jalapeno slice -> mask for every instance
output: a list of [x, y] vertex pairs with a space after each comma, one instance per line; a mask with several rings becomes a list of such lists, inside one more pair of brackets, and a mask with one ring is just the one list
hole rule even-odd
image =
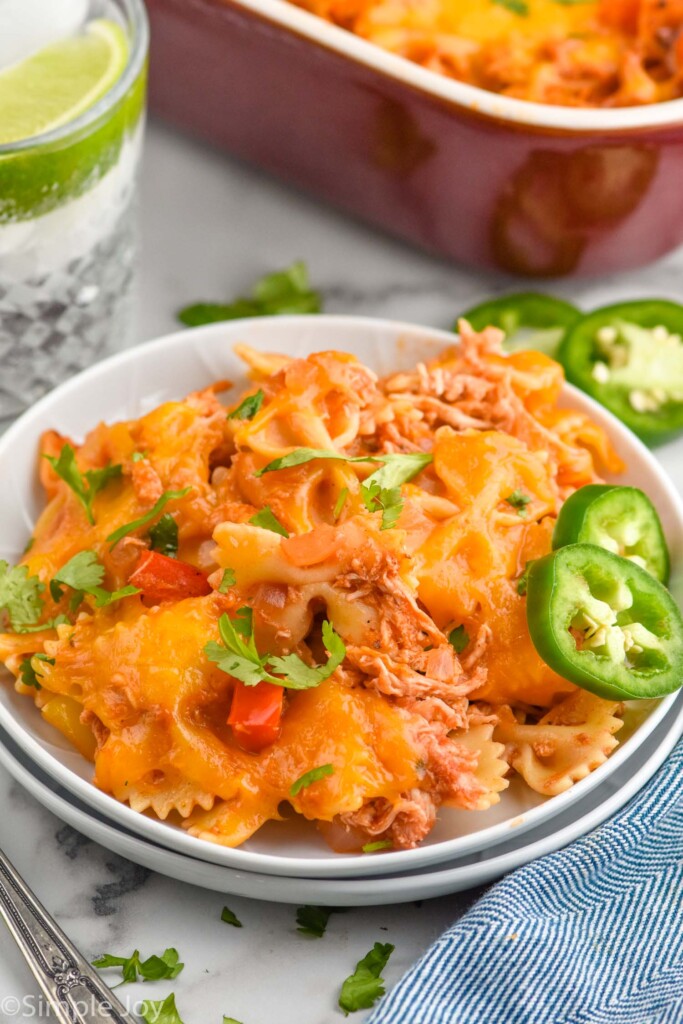
[[655, 507], [643, 491], [634, 487], [610, 485], [586, 485], [575, 492], [563, 504], [553, 532], [552, 545], [554, 550], [575, 543], [593, 544], [626, 558], [640, 565], [663, 583], [668, 581], [670, 563], [669, 554], [662, 526]]
[[581, 318], [567, 333], [558, 350], [558, 359], [563, 365], [568, 380], [594, 397], [616, 415], [644, 441], [652, 446], [662, 443], [683, 431], [683, 306], [666, 300], [642, 300], [602, 308]]
[[482, 303], [461, 314], [477, 332], [488, 326], [495, 326], [504, 331], [506, 336], [504, 346], [507, 351], [533, 348], [553, 357], [567, 330], [581, 318], [581, 312], [569, 302], [543, 294], [530, 292], [509, 294], [500, 298]]
[[541, 658], [558, 674], [603, 698], [617, 700], [661, 697], [679, 688], [683, 682], [683, 619], [672, 597], [663, 585], [639, 565], [594, 545], [574, 543], [533, 562], [529, 570], [527, 588], [527, 619], [531, 638]]

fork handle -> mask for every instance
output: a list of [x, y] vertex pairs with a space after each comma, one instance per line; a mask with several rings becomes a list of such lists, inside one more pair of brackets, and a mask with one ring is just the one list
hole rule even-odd
[[4, 854], [0, 850], [0, 912], [54, 1013], [59, 1024], [93, 1024], [108, 1021], [112, 1024], [136, 1024], [136, 1020], [112, 993], [31, 892]]

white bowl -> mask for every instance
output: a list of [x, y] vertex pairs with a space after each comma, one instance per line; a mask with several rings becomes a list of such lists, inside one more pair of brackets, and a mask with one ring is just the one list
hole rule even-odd
[[[246, 382], [243, 366], [231, 350], [238, 341], [266, 351], [282, 351], [297, 357], [330, 347], [352, 352], [381, 374], [412, 365], [454, 342], [454, 335], [414, 325], [355, 317], [311, 316], [255, 319], [215, 325], [175, 334], [127, 351], [94, 366], [53, 391], [22, 416], [0, 441], [0, 471], [5, 497], [0, 557], [15, 562], [23, 549], [43, 502], [35, 470], [39, 435], [48, 427], [79, 439], [99, 421], [135, 417], [170, 398], [179, 398], [215, 379], [229, 377], [239, 390]], [[92, 766], [44, 721], [30, 700], [17, 694], [10, 685], [0, 687], [0, 723], [32, 760], [65, 788], [100, 813], [137, 834], [180, 853], [238, 870], [298, 877], [346, 877], [411, 871], [481, 851], [548, 820], [601, 784], [630, 757], [671, 708], [676, 695], [643, 706], [643, 721], [606, 762], [567, 792], [548, 800], [519, 782], [511, 786], [497, 806], [483, 813], [443, 809], [439, 822], [424, 844], [417, 849], [366, 855], [338, 855], [329, 850], [313, 826], [301, 819], [267, 825], [238, 849], [225, 848], [191, 836], [178, 827], [138, 814], [92, 785]], [[673, 556], [672, 590], [679, 599], [683, 590], [683, 507], [673, 487], [650, 452], [623, 425], [588, 397], [567, 385], [562, 402], [585, 411], [606, 428], [629, 469], [621, 480], [643, 487], [658, 508]]]

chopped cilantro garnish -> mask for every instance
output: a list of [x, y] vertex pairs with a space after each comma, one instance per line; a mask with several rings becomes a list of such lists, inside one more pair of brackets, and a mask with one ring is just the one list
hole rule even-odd
[[62, 448], [59, 457], [43, 455], [52, 466], [55, 472], [69, 487], [81, 503], [91, 524], [95, 523], [92, 507], [93, 498], [113, 479], [120, 478], [123, 467], [119, 464], [114, 465], [110, 464], [100, 469], [88, 470], [83, 473], [79, 470], [76, 460], [74, 449], [67, 443]]
[[221, 915], [221, 921], [234, 927], [241, 928], [243, 927], [242, 923], [237, 917], [233, 911], [226, 906], [224, 906]]
[[529, 12], [528, 3], [524, 0], [491, 0], [494, 4], [505, 8], [511, 12], [521, 16], [528, 16]]
[[332, 450], [322, 449], [300, 448], [274, 460], [256, 472], [255, 476], [259, 477], [266, 473], [301, 465], [316, 459], [329, 459], [351, 463], [378, 462], [384, 463], [380, 468], [368, 476], [361, 486], [361, 494], [366, 508], [371, 512], [382, 511], [381, 530], [393, 528], [398, 520], [403, 504], [400, 488], [401, 484], [409, 482], [433, 461], [433, 455], [429, 453], [394, 453], [386, 455], [350, 457]]
[[224, 571], [219, 585], [217, 589], [221, 593], [225, 594], [229, 588], [235, 585], [236, 579], [235, 571], [231, 568], [224, 569]]
[[339, 493], [333, 512], [333, 518], [335, 522], [338, 520], [345, 505], [348, 497], [349, 491], [348, 487], [344, 487]]
[[234, 419], [245, 420], [249, 420], [253, 419], [260, 409], [264, 400], [264, 392], [260, 389], [253, 394], [246, 396], [238, 406], [226, 416], [230, 420]]
[[236, 1019], [231, 1017], [223, 1016], [223, 1024], [240, 1024], [242, 1023], [236, 1020]]
[[281, 524], [273, 512], [270, 506], [266, 505], [262, 509], [249, 519], [249, 523], [278, 534], [286, 538], [289, 537], [289, 533], [285, 527]]
[[325, 764], [314, 768], [301, 775], [291, 786], [289, 791], [291, 796], [295, 797], [299, 794], [301, 790], [309, 786], [313, 783], [323, 778], [334, 774], [334, 766], [331, 764]]
[[177, 950], [171, 947], [166, 949], [160, 956], [153, 955], [141, 962], [139, 951], [135, 949], [131, 957], [123, 957], [110, 954], [103, 954], [92, 962], [94, 966], [101, 969], [114, 968], [121, 968], [122, 978], [121, 984], [136, 982], [140, 978], [147, 981], [174, 979], [184, 969], [184, 964], [180, 962]]
[[188, 326], [194, 326], [221, 321], [259, 316], [288, 314], [317, 313], [321, 311], [321, 301], [319, 293], [311, 289], [306, 264], [302, 262], [296, 262], [288, 268], [265, 276], [256, 283], [251, 296], [239, 298], [228, 304], [200, 303], [183, 308], [178, 314], [179, 321]]
[[296, 913], [297, 931], [302, 934], [321, 938], [324, 934], [329, 920], [330, 915], [334, 912], [334, 908], [306, 905], [297, 908]]
[[38, 675], [32, 664], [33, 659], [44, 662], [51, 665], [55, 665], [55, 659], [49, 657], [43, 653], [39, 653], [26, 657], [21, 661], [20, 670], [22, 683], [27, 686], [40, 690], [41, 686]]
[[289, 689], [309, 689], [317, 686], [331, 675], [344, 659], [346, 651], [345, 645], [330, 623], [325, 621], [322, 627], [322, 639], [330, 655], [326, 664], [316, 667], [309, 666], [296, 654], [277, 656], [269, 654], [259, 655], [254, 638], [250, 609], [245, 609], [248, 614], [232, 620], [224, 613], [219, 620], [219, 629], [223, 644], [211, 642], [205, 646], [204, 651], [209, 660], [216, 663], [220, 669], [249, 686], [254, 686], [263, 680]]
[[388, 840], [378, 840], [376, 841], [369, 842], [362, 846], [362, 851], [365, 853], [371, 853], [393, 847], [392, 841]]
[[37, 623], [40, 617], [43, 607], [40, 595], [45, 588], [37, 576], [30, 576], [27, 566], [11, 566], [5, 561], [0, 560], [0, 612], [4, 611], [7, 615], [12, 631], [24, 632]]
[[123, 525], [109, 535], [106, 539], [110, 544], [112, 548], [124, 537], [134, 531], [146, 525], [153, 520], [162, 512], [168, 502], [174, 500], [178, 500], [184, 497], [191, 491], [192, 487], [187, 487], [183, 489], [175, 491], [171, 490], [164, 492], [152, 508], [140, 518]]
[[136, 463], [145, 460], [147, 456], [147, 453], [143, 451], [134, 451], [131, 456], [131, 462]]
[[339, 998], [339, 1005], [346, 1015], [357, 1010], [370, 1008], [385, 992], [384, 981], [381, 976], [395, 947], [388, 943], [384, 944], [376, 942], [373, 948], [364, 958], [359, 961], [353, 974], [344, 981]]
[[146, 1024], [184, 1024], [178, 1012], [175, 1002], [175, 995], [172, 993], [163, 1000], [157, 1001], [146, 1000], [142, 1004], [139, 1012]]
[[23, 551], [23, 554], [27, 554], [31, 550], [35, 543], [35, 537], [31, 536], [27, 542]]
[[507, 503], [517, 510], [518, 515], [523, 518], [526, 518], [527, 514], [526, 506], [531, 503], [532, 498], [519, 489], [515, 489], [505, 500]]
[[63, 594], [62, 585], [68, 586], [75, 592], [71, 600], [70, 606], [72, 610], [76, 609], [86, 594], [94, 597], [96, 607], [103, 607], [128, 596], [139, 593], [139, 589], [130, 585], [114, 591], [109, 591], [101, 587], [106, 568], [99, 562], [96, 552], [89, 550], [84, 550], [72, 557], [55, 575], [50, 584], [50, 590], [54, 600], [59, 600]]
[[164, 513], [156, 524], [150, 528], [149, 533], [151, 544], [151, 548], [169, 557], [176, 557], [178, 549], [178, 527], [176, 521], [170, 513]]
[[448, 641], [457, 653], [459, 654], [466, 648], [469, 643], [470, 638], [464, 626], [465, 625], [459, 625], [450, 631], [448, 635]]
[[526, 562], [524, 570], [517, 581], [517, 593], [521, 596], [526, 595], [527, 591], [529, 569], [532, 563], [532, 559]]

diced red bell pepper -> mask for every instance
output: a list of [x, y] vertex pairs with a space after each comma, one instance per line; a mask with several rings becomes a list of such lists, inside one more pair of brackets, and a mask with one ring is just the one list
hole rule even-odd
[[139, 588], [144, 598], [155, 603], [166, 601], [175, 601], [190, 597], [204, 596], [212, 592], [206, 576], [194, 566], [154, 551], [145, 551], [141, 555], [137, 565], [129, 579], [129, 583]]
[[279, 737], [284, 695], [284, 688], [267, 682], [261, 682], [253, 686], [248, 686], [237, 680], [228, 721], [238, 745], [249, 752], [256, 753], [273, 743]]

